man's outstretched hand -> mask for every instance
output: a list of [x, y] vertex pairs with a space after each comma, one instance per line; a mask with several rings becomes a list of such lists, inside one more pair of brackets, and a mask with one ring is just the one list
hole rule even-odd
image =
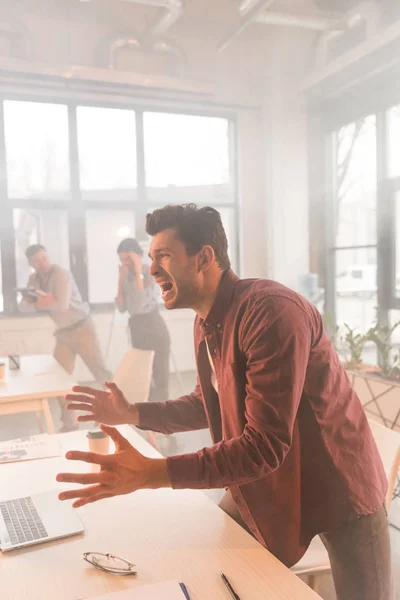
[[106, 391], [84, 386], [73, 386], [72, 393], [66, 394], [65, 399], [68, 403], [66, 409], [71, 410], [83, 411], [87, 414], [81, 415], [76, 419], [80, 422], [94, 421], [111, 425], [129, 424], [138, 425], [138, 412], [135, 406], [130, 404], [115, 383], [105, 381]]
[[172, 487], [168, 474], [166, 458], [156, 459], [148, 458], [139, 453], [118, 430], [112, 427], [101, 425], [101, 429], [115, 442], [115, 454], [105, 455], [88, 452], [70, 451], [65, 455], [68, 460], [78, 460], [93, 464], [101, 465], [101, 472], [80, 474], [68, 473], [59, 473], [55, 479], [59, 482], [73, 483], [88, 486], [60, 493], [58, 499], [63, 500], [75, 499], [73, 506], [77, 508], [102, 499], [130, 493], [140, 489], [156, 489], [162, 487]]

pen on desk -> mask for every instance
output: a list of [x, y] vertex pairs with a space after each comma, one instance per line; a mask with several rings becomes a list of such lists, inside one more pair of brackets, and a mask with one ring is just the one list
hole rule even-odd
[[224, 583], [231, 595], [234, 600], [240, 600], [240, 598], [239, 596], [234, 590], [226, 576], [221, 571], [220, 575]]
[[181, 583], [179, 584], [186, 599], [186, 600], [190, 600], [190, 597], [187, 589], [185, 584], [183, 583]]

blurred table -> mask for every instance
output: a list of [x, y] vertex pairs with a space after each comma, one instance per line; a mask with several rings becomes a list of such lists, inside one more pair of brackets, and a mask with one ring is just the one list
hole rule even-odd
[[16, 370], [10, 370], [8, 364], [8, 358], [0, 358], [0, 362], [5, 362], [5, 378], [0, 383], [0, 415], [33, 412], [37, 414], [39, 426], [41, 423], [40, 417], [43, 412], [48, 434], [54, 432], [54, 427], [48, 399], [64, 396], [76, 382], [72, 377], [68, 375], [52, 356], [46, 355], [20, 356], [20, 368]]

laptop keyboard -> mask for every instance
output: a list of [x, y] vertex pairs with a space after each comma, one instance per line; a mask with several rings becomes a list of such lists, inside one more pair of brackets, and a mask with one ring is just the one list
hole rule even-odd
[[46, 530], [35, 507], [31, 497], [26, 497], [3, 502], [0, 502], [0, 510], [5, 522], [8, 533], [10, 538], [11, 544], [16, 545], [31, 541], [38, 540], [48, 537]]

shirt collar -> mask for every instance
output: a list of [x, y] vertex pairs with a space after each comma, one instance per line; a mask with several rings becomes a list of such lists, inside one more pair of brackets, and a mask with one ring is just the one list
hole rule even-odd
[[201, 325], [204, 329], [211, 328], [221, 328], [224, 322], [236, 285], [240, 278], [230, 269], [229, 269], [223, 274], [217, 290], [217, 294], [213, 304], [205, 320], [201, 320]]

